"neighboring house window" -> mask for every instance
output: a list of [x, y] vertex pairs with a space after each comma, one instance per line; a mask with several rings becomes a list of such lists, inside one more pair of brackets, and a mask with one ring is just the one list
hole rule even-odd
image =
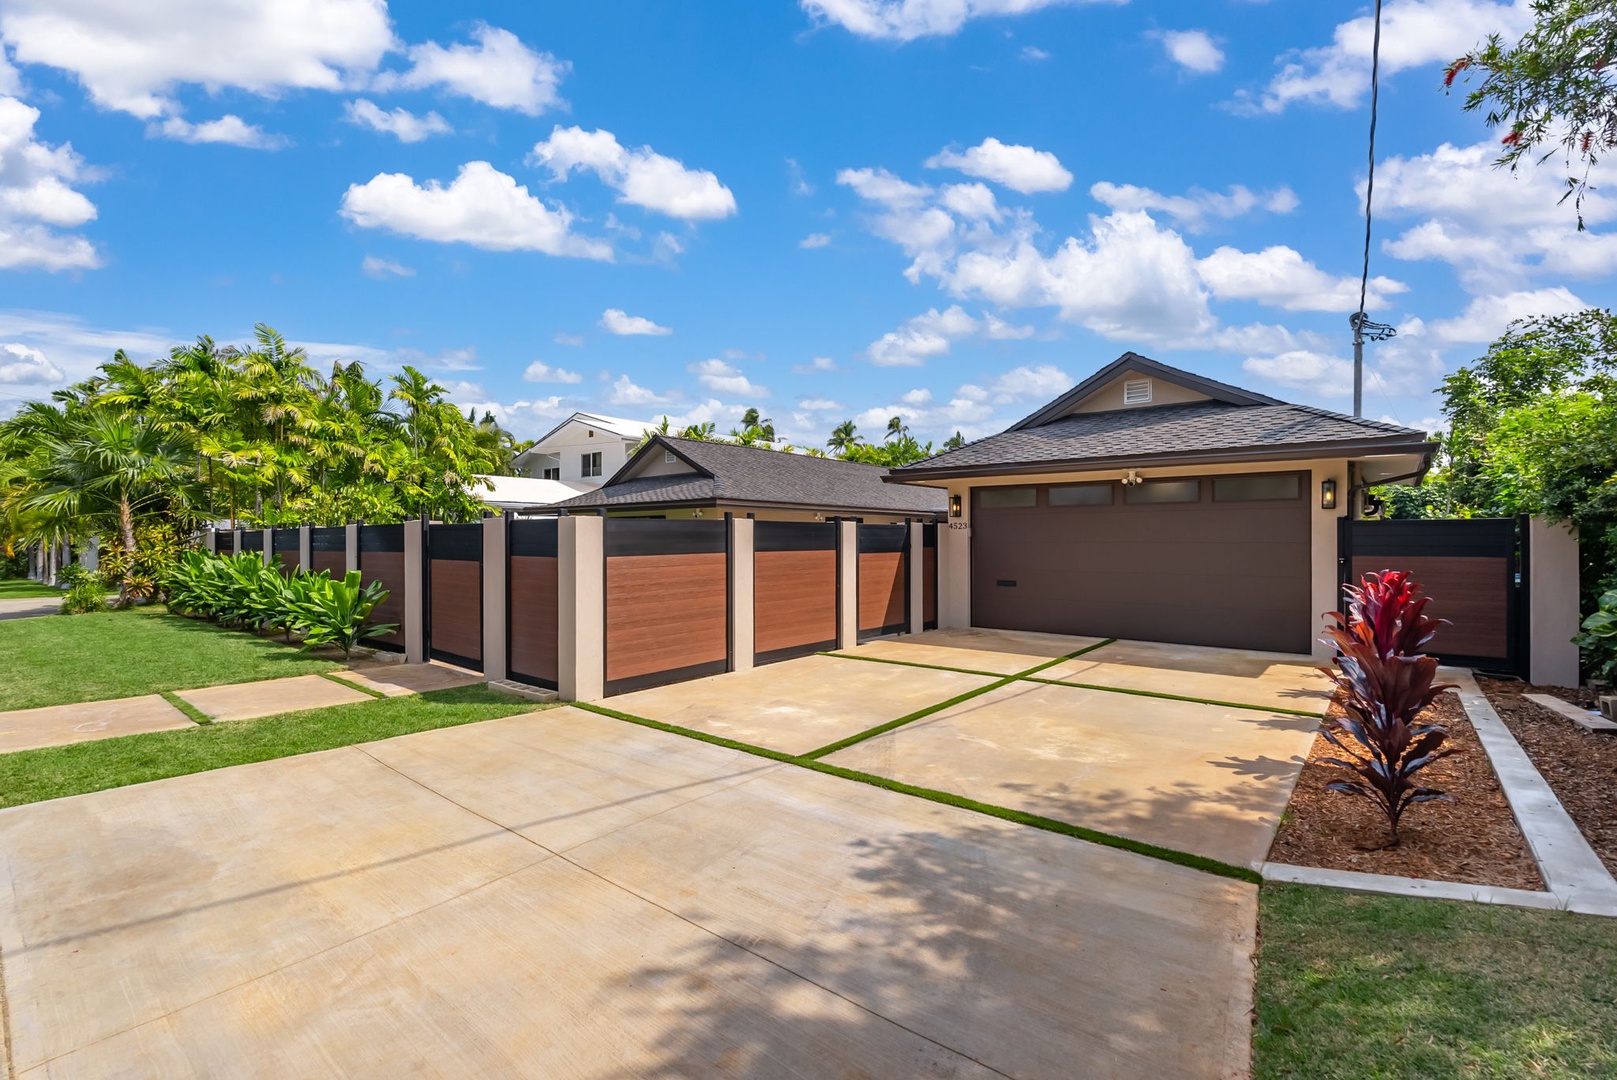
[[581, 454], [581, 476], [585, 478], [598, 477], [602, 475], [602, 452], [597, 452]]
[[547, 467], [542, 470], [542, 479], [551, 480], [561, 480], [561, 471], [559, 466], [557, 467]]

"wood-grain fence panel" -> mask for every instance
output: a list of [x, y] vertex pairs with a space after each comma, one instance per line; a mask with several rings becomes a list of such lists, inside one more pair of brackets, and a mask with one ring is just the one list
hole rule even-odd
[[555, 689], [559, 675], [558, 562], [556, 557], [512, 555], [509, 566], [509, 673], [513, 679]]
[[649, 554], [608, 557], [606, 571], [606, 677], [609, 694], [723, 671], [729, 665], [727, 553], [720, 551], [678, 554]]
[[769, 662], [836, 647], [837, 632], [837, 552], [833, 549], [757, 551], [754, 557], [754, 652], [758, 662]]

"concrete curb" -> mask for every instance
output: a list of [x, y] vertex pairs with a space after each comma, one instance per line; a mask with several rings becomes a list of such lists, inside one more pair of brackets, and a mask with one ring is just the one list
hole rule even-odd
[[1613, 878], [1485, 696], [1468, 669], [1443, 668], [1438, 677], [1458, 684], [1458, 696], [1487, 754], [1549, 891], [1564, 900], [1570, 910], [1617, 916], [1617, 879]]
[[[1553, 893], [1425, 879], [1416, 879], [1264, 862], [1261, 872], [1265, 880], [1330, 887], [1354, 891], [1432, 899], [1463, 901], [1547, 910], [1567, 910], [1567, 901]], [[1608, 914], [1617, 915], [1616, 909]]]

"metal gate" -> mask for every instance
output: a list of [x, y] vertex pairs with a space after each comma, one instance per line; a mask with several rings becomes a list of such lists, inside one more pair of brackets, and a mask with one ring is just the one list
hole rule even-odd
[[550, 689], [558, 688], [559, 660], [558, 523], [556, 518], [520, 520], [508, 518], [507, 626], [508, 678]]
[[728, 527], [725, 521], [607, 518], [604, 523], [605, 560], [606, 694], [611, 695], [716, 674], [730, 670]]
[[908, 562], [910, 529], [907, 524], [878, 525], [860, 523], [857, 528], [858, 574], [858, 640], [885, 635], [901, 633], [907, 629], [909, 588]]
[[370, 621], [380, 624], [395, 624], [396, 629], [388, 634], [367, 639], [365, 643], [369, 646], [395, 652], [404, 652], [405, 642], [403, 631], [406, 591], [412, 586], [405, 571], [404, 524], [386, 525], [360, 525], [359, 530], [359, 568], [365, 585], [378, 580], [389, 593], [388, 598], [373, 611]]
[[1366, 521], [1342, 520], [1339, 525], [1339, 581], [1343, 586], [1361, 581], [1365, 573], [1387, 570], [1408, 570], [1431, 599], [1426, 614], [1452, 622], [1438, 630], [1427, 651], [1445, 663], [1526, 677], [1529, 654], [1526, 558], [1527, 518]]
[[429, 657], [479, 671], [483, 669], [482, 614], [482, 573], [483, 523], [468, 524], [430, 524], [426, 531], [426, 637]]

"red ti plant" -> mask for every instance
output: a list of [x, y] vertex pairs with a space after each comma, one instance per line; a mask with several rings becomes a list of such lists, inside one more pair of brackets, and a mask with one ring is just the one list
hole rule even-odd
[[1416, 717], [1453, 684], [1433, 685], [1438, 665], [1436, 658], [1417, 654], [1444, 622], [1423, 615], [1428, 601], [1406, 571], [1368, 573], [1359, 587], [1348, 586], [1349, 614], [1327, 613], [1336, 623], [1327, 629], [1324, 641], [1337, 649], [1336, 670], [1324, 669], [1341, 693], [1347, 717], [1326, 721], [1321, 733], [1348, 757], [1323, 759], [1356, 774], [1356, 780], [1331, 782], [1326, 788], [1372, 800], [1386, 816], [1391, 835], [1388, 847], [1399, 844], [1399, 824], [1405, 809], [1416, 803], [1449, 798], [1443, 792], [1420, 785], [1414, 776], [1427, 765], [1456, 751], [1442, 748], [1448, 733], [1440, 724], [1415, 725]]

